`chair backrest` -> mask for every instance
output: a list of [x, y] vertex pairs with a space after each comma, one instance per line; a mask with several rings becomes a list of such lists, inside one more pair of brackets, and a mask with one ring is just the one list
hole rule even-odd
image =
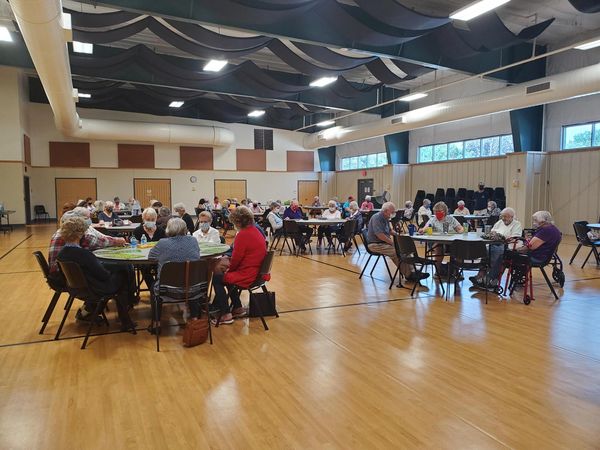
[[467, 189], [466, 192], [465, 199], [473, 199], [474, 195], [474, 190]]
[[42, 252], [38, 251], [36, 251], [32, 253], [35, 257], [43, 273], [45, 278], [48, 279], [49, 273], [50, 273], [49, 266], [45, 257]]
[[456, 190], [453, 188], [447, 188], [446, 191], [446, 197], [456, 197]]
[[486, 224], [487, 225], [493, 226], [499, 220], [499, 216], [494, 215], [492, 216], [491, 216], [487, 219]]
[[275, 251], [271, 250], [272, 251], [268, 251], [263, 260], [259, 271], [259, 276], [262, 280], [262, 277], [266, 275], [270, 275], [274, 258]]
[[342, 224], [341, 235], [348, 239], [350, 239], [354, 236], [356, 228], [357, 222], [356, 220], [349, 220]]
[[465, 188], [459, 188], [457, 192], [456, 198], [459, 200], [462, 199], [463, 201], [466, 197], [467, 193], [467, 189]]
[[142, 217], [142, 215], [135, 215], [131, 216], [130, 219], [129, 219], [131, 223], [141, 223], [143, 222]]
[[65, 278], [69, 291], [77, 291], [79, 295], [82, 294], [86, 291], [89, 291], [89, 286], [86, 279], [84, 274], [80, 266], [76, 262], [66, 261], [58, 261], [58, 265]]
[[429, 199], [432, 203], [432, 207], [435, 202], [435, 196], [433, 194], [429, 193], [427, 194], [426, 194], [425, 198]]
[[284, 233], [288, 235], [300, 234], [300, 230], [299, 226], [297, 222], [293, 220], [285, 220], [284, 219], [283, 224]]
[[34, 208], [34, 213], [37, 214], [44, 214], [46, 213], [44, 205], [35, 205]]
[[226, 242], [225, 237], [222, 235], [220, 235], [220, 242], [221, 244], [225, 244]]
[[494, 188], [488, 187], [487, 186], [484, 190], [488, 195], [488, 200], [493, 200], [494, 198]]
[[418, 254], [414, 241], [410, 236], [404, 235], [394, 235], [394, 242], [396, 253], [399, 257], [404, 258], [409, 258], [418, 256]]
[[488, 252], [485, 243], [482, 241], [457, 240], [452, 241], [450, 252], [451, 254], [451, 258], [458, 262], [474, 261], [487, 258]]
[[577, 241], [581, 243], [586, 245], [591, 244], [591, 242], [587, 234], [588, 230], [588, 221], [575, 221], [573, 225]]
[[365, 228], [364, 227], [362, 231], [361, 229], [361, 236], [364, 243], [364, 246], [368, 254], [373, 255], [375, 254], [369, 249], [368, 242], [368, 230]]
[[443, 188], [437, 188], [435, 193], [435, 197], [445, 197], [445, 192]]
[[494, 190], [494, 199], [498, 200], [499, 199], [505, 199], [505, 191], [503, 187], [496, 187]]
[[189, 262], [189, 269], [188, 290], [186, 294], [186, 261], [180, 262], [168, 262], [163, 265], [160, 274], [160, 294], [175, 299], [185, 300], [187, 293], [187, 298], [191, 300], [207, 296], [208, 292], [208, 285], [211, 275], [208, 260], [195, 260]]
[[457, 216], [453, 216], [462, 227], [466, 221], [464, 217], [460, 215], [455, 215]]

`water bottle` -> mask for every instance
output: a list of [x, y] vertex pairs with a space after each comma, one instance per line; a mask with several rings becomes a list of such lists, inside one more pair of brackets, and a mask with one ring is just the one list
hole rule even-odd
[[143, 234], [141, 238], [140, 243], [141, 245], [145, 245], [147, 243], [147, 239], [145, 234]]
[[130, 244], [131, 248], [135, 250], [137, 248], [137, 244], [138, 244], [137, 240], [133, 235], [130, 240]]

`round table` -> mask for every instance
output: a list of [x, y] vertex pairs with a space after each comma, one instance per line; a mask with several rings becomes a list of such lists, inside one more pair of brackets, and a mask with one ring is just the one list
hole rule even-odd
[[423, 242], [442, 243], [450, 243], [455, 240], [461, 240], [477, 242], [482, 241], [487, 243], [492, 242], [496, 242], [482, 238], [482, 236], [476, 232], [469, 232], [468, 234], [458, 233], [450, 233], [446, 234], [438, 233], [434, 233], [430, 235], [426, 234], [418, 234], [416, 233], [410, 237], [417, 241]]
[[588, 223], [586, 226], [591, 229], [600, 229], [600, 223]]
[[[93, 252], [97, 258], [105, 262], [140, 265], [156, 265], [156, 260], [147, 258], [151, 248], [155, 246], [157, 242], [150, 242], [143, 246], [139, 245], [135, 250], [130, 247], [112, 247], [96, 250]], [[225, 253], [230, 249], [230, 245], [205, 242], [199, 243], [201, 258], [206, 258], [219, 256]]]
[[111, 235], [120, 235], [131, 236], [136, 228], [141, 224], [137, 223], [131, 223], [125, 224], [121, 226], [114, 226], [110, 223], [102, 224], [96, 224], [91, 225], [96, 229], [104, 234]]

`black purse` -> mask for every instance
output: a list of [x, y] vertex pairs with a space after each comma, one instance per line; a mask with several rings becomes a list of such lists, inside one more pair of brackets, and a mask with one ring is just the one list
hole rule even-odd
[[262, 292], [258, 293], [250, 293], [249, 312], [249, 317], [260, 317], [262, 312], [262, 316], [266, 317], [273, 316], [278, 316], [276, 305], [275, 292]]

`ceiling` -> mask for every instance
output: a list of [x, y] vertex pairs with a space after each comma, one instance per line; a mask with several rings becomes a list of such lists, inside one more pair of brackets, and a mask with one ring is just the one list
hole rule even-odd
[[[80, 100], [79, 106], [92, 107], [250, 123], [294, 129], [323, 120], [343, 111], [355, 111], [404, 95], [407, 91], [444, 79], [456, 79], [467, 74], [473, 74], [521, 59], [531, 53], [531, 43], [556, 48], [600, 33], [600, 14], [587, 14], [577, 11], [568, 0], [513, 0], [488, 17], [479, 27], [440, 22], [424, 31], [408, 30], [409, 38], [398, 38], [398, 43], [390, 41], [390, 34], [405, 32], [382, 22], [386, 20], [385, 14], [376, 21], [370, 20], [380, 13], [369, 0], [275, 0], [187, 0], [204, 8], [199, 19], [187, 17], [167, 0], [138, 1], [122, 0], [79, 1], [63, 0], [64, 9], [85, 13], [81, 17], [126, 10], [136, 13], [127, 20], [106, 26], [91, 26], [74, 18], [74, 31], [86, 39], [98, 36], [93, 57], [72, 53], [71, 62], [75, 86], [95, 93], [90, 101]], [[203, 65], [206, 59], [199, 56], [206, 43], [185, 34], [188, 22], [195, 22], [217, 37], [272, 39], [270, 44], [250, 52], [238, 52], [228, 59], [228, 69], [241, 69], [220, 80], [204, 80], [200, 69], [195, 69], [200, 82], [186, 82], [195, 67]], [[281, 9], [298, 7], [298, 11], [307, 3], [318, 3], [335, 32], [335, 22], [356, 24], [356, 39], [352, 33], [319, 32], [319, 14], [313, 14], [316, 8], [280, 21], [260, 23], [243, 14], [248, 3], [267, 8], [264, 13], [279, 14]], [[425, 15], [444, 17], [469, 3], [465, 0], [376, 0], [393, 13], [398, 13], [399, 4]], [[315, 73], [339, 68], [337, 58], [352, 62], [354, 58], [370, 58], [373, 62], [335, 72], [342, 77], [330, 88], [308, 88], [308, 83], [318, 77]], [[115, 40], [105, 38], [111, 31], [139, 23], [150, 15], [154, 30], [145, 29]], [[119, 70], [97, 70], [104, 57], [118, 59], [118, 53], [126, 51], [129, 61], [139, 57], [131, 68], [119, 64]], [[0, 0], [0, 23], [14, 29], [12, 12], [7, 0]], [[186, 99], [186, 107], [179, 110], [168, 108], [168, 98], [179, 96]], [[261, 119], [248, 119], [246, 112], [257, 107], [269, 113]], [[43, 89], [33, 81], [32, 101], [44, 101]], [[311, 16], [317, 30], [293, 25]], [[172, 63], [170, 78], [161, 69]], [[300, 47], [311, 43], [315, 55]], [[219, 17], [219, 8], [227, 3], [230, 7]], [[551, 24], [534, 27], [549, 19], [555, 19]], [[173, 39], [155, 34], [157, 28]], [[385, 114], [384, 110], [373, 108], [372, 113]], [[177, 20], [168, 23], [163, 17]], [[181, 67], [189, 71], [181, 74]]]

